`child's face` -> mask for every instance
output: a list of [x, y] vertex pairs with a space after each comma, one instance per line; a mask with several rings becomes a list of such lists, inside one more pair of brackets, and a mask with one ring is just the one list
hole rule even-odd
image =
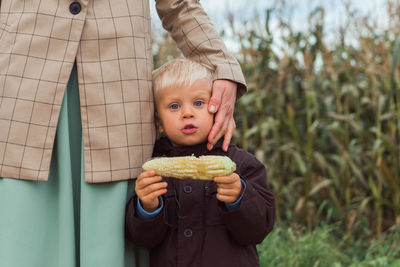
[[213, 114], [208, 112], [208, 104], [210, 99], [211, 93], [210, 83], [208, 79], [200, 79], [193, 83], [191, 87], [185, 86], [172, 86], [163, 88], [157, 93], [156, 102], [159, 126], [159, 130], [166, 133], [171, 142], [175, 145], [182, 146], [188, 146], [198, 144], [206, 141], [213, 124]]

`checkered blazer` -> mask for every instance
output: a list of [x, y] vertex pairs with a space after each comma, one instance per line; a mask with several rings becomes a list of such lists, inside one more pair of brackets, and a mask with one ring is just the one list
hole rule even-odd
[[[60, 109], [65, 90], [74, 62], [77, 63], [84, 151], [85, 181], [94, 183], [123, 180], [137, 177], [141, 170], [141, 164], [151, 156], [156, 135], [153, 119], [153, 101], [151, 77], [152, 67], [152, 52], [150, 30], [149, 0], [35, 0], [0, 0], [1, 5], [0, 14], [0, 177], [34, 180], [48, 180], [50, 162]], [[235, 80], [243, 91], [245, 83], [240, 67], [235, 59], [229, 54], [210, 21], [197, 0], [157, 0], [157, 9], [164, 26], [170, 33], [186, 57], [202, 62], [215, 71], [215, 79]]]

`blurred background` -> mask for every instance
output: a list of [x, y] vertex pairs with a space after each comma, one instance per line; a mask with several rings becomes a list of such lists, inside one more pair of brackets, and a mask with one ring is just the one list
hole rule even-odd
[[[232, 53], [239, 59], [248, 84], [248, 93], [238, 100], [235, 112], [237, 127], [233, 142], [257, 156], [267, 167], [268, 182], [277, 200], [277, 219], [274, 231], [258, 247], [262, 266], [400, 266], [400, 154], [399, 150], [400, 134], [399, 126], [400, 114], [400, 81], [398, 60], [400, 56], [400, 0], [248, 0], [244, 1], [228, 0], [215, 1], [201, 0], [202, 5]], [[153, 50], [155, 68], [173, 58], [182, 56], [174, 43], [163, 29], [153, 6]]]

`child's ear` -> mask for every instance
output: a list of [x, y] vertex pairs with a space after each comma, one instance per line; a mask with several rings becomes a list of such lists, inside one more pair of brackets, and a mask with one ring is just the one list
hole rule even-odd
[[157, 127], [158, 133], [161, 133], [159, 134], [164, 133], [164, 129], [162, 125], [160, 124], [158, 124]]
[[162, 125], [161, 121], [157, 116], [156, 119], [156, 124], [158, 135], [157, 133], [157, 138], [160, 138], [166, 136], [165, 131]]
[[158, 133], [163, 133], [164, 131], [164, 127], [163, 129], [162, 123], [159, 117], [159, 115], [157, 111], [155, 111], [155, 122]]

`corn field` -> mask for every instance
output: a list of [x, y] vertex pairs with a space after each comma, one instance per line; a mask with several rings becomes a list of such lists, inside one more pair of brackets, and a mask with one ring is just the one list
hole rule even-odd
[[[297, 30], [292, 23], [279, 14], [286, 6], [283, 0], [275, 8], [266, 10], [263, 19], [255, 18], [238, 27], [233, 15], [228, 17], [235, 41], [241, 45], [236, 55], [240, 62], [248, 84], [248, 92], [237, 101], [235, 116], [237, 127], [233, 142], [257, 156], [267, 166], [268, 180], [277, 201], [277, 221], [296, 225], [300, 224], [311, 230], [320, 225], [338, 223], [348, 236], [367, 235], [378, 236], [387, 230], [400, 227], [400, 155], [399, 151], [400, 89], [399, 65], [397, 61], [400, 56], [400, 42], [396, 39], [400, 34], [400, 6], [398, 1], [385, 1], [382, 5], [389, 19], [387, 25], [378, 28], [374, 22], [356, 12], [347, 5], [345, 24], [339, 27], [336, 32], [328, 32], [325, 17], [326, 11], [321, 6], [309, 13], [307, 26], [302, 30]], [[155, 44], [154, 60], [156, 67], [172, 58], [181, 56], [174, 43], [166, 34]], [[272, 27], [273, 20], [279, 24]]]

